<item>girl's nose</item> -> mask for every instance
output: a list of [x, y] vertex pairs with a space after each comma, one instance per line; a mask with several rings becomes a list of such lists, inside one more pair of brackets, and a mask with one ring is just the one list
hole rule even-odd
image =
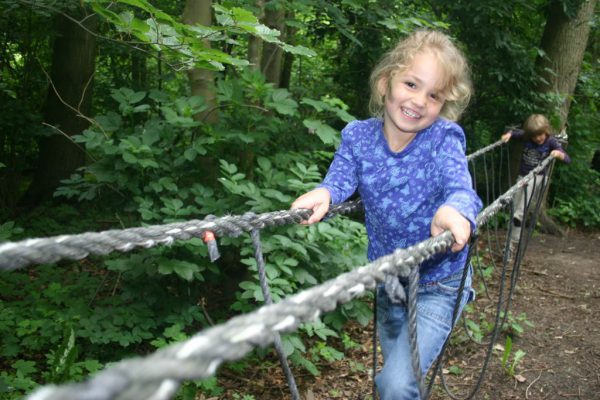
[[413, 102], [416, 106], [423, 107], [424, 107], [427, 101], [427, 94], [423, 92], [418, 92], [417, 94], [416, 92], [413, 98]]

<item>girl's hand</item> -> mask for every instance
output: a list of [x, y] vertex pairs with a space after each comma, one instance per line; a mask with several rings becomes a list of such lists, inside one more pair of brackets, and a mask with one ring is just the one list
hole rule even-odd
[[450, 230], [456, 242], [453, 244], [451, 249], [453, 252], [457, 252], [463, 249], [466, 244], [467, 244], [471, 234], [471, 225], [468, 219], [467, 219], [455, 209], [450, 206], [442, 205], [436, 212], [432, 220], [431, 227], [431, 232], [432, 236], [437, 236], [446, 230]]
[[313, 213], [308, 220], [300, 222], [302, 223], [300, 224], [309, 225], [319, 221], [323, 218], [329, 209], [331, 198], [330, 192], [324, 188], [318, 188], [306, 193], [295, 200], [291, 206], [291, 209], [309, 209], [313, 210]]
[[564, 155], [561, 151], [557, 150], [553, 150], [550, 154], [551, 157], [556, 158], [560, 160], [564, 160]]
[[505, 133], [501, 136], [501, 140], [506, 143], [507, 142], [511, 139], [511, 133], [510, 131]]

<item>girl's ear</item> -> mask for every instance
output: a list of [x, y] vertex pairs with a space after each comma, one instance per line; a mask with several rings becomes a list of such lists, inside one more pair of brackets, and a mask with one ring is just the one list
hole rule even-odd
[[378, 80], [377, 85], [377, 91], [381, 98], [385, 97], [388, 91], [389, 82], [389, 78], [384, 76], [383, 76]]

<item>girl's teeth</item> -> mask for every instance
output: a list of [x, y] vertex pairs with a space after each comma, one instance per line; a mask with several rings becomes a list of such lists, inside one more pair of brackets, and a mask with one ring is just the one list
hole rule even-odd
[[416, 113], [412, 112], [412, 111], [407, 109], [403, 109], [403, 113], [408, 116], [412, 118], [419, 118], [419, 115]]

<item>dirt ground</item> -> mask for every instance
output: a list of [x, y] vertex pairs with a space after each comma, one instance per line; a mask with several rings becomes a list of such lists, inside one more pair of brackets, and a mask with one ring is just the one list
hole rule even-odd
[[[571, 231], [561, 238], [544, 234], [536, 234], [530, 242], [521, 264], [519, 277], [512, 299], [511, 309], [512, 317], [506, 327], [523, 327], [524, 333], [512, 335], [513, 343], [506, 367], [502, 365], [507, 333], [512, 331], [506, 328], [499, 334], [480, 388], [473, 398], [491, 400], [524, 399], [600, 399], [600, 232], [590, 233]], [[333, 364], [319, 366], [322, 373], [316, 378], [303, 371], [296, 371], [296, 380], [303, 400], [345, 399], [360, 400], [371, 400], [372, 387], [371, 368], [372, 327], [350, 326], [347, 332], [359, 346], [347, 353], [346, 358]], [[447, 383], [456, 398], [465, 399], [473, 389], [484, 364], [489, 336], [483, 338], [480, 344], [468, 339], [463, 323], [454, 330], [452, 343], [447, 352], [444, 370]], [[224, 369], [219, 375], [219, 383], [228, 389], [221, 395], [210, 399], [274, 400], [291, 398], [280, 369], [275, 362], [269, 366], [262, 365], [251, 372], [245, 371], [242, 377]], [[486, 280], [490, 297], [479, 291], [475, 307], [466, 317], [475, 321], [484, 314], [489, 320], [494, 315], [500, 277], [501, 265], [497, 265], [492, 276]], [[434, 400], [452, 398], [438, 383], [429, 397]], [[517, 351], [526, 353], [510, 370]], [[199, 396], [196, 400], [205, 400], [210, 398]]]

